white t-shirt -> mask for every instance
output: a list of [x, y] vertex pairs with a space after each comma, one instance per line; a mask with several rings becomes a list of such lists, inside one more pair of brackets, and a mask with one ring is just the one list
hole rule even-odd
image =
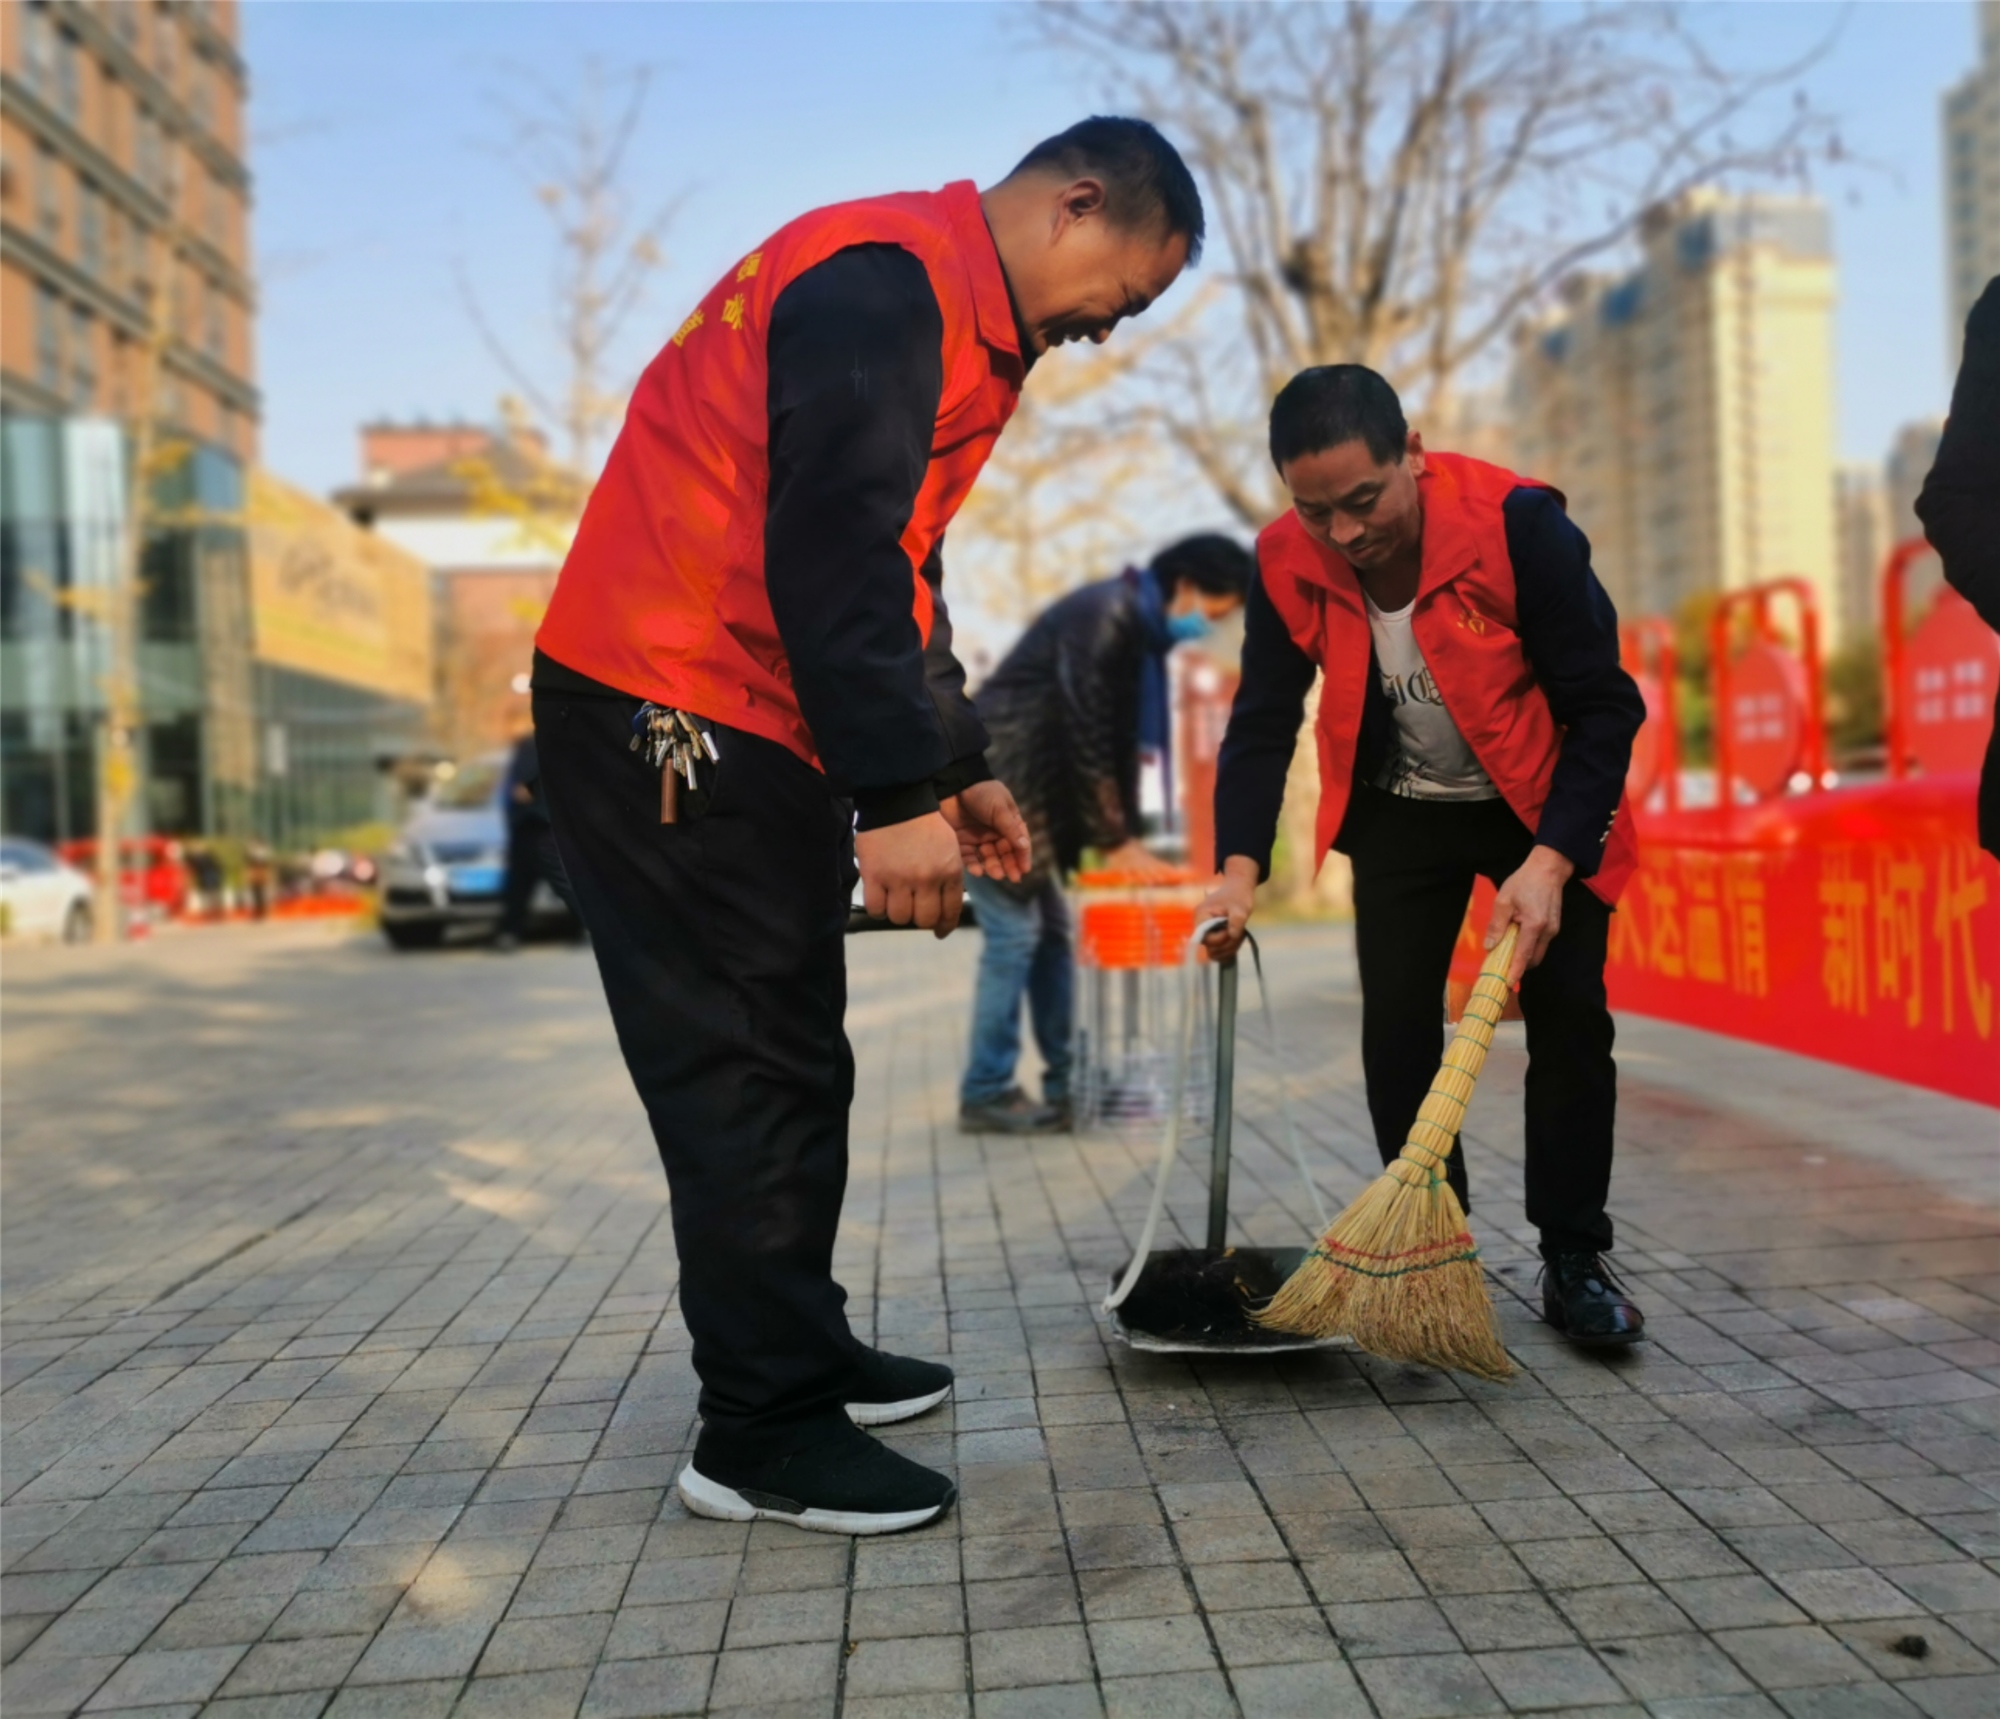
[[1498, 792], [1447, 711], [1411, 627], [1414, 601], [1397, 611], [1386, 612], [1367, 600], [1368, 618], [1384, 692], [1394, 708], [1400, 750], [1384, 767], [1375, 785], [1398, 795], [1421, 799], [1474, 801], [1495, 798]]

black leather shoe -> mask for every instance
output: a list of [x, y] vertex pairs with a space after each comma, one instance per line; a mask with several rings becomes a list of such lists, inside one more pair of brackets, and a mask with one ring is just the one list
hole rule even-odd
[[877, 1351], [864, 1345], [860, 1349], [856, 1381], [850, 1388], [845, 1412], [859, 1426], [887, 1425], [913, 1418], [938, 1406], [951, 1395], [954, 1377], [951, 1369], [941, 1364]]
[[1545, 1322], [1582, 1348], [1623, 1348], [1643, 1338], [1644, 1316], [1599, 1254], [1586, 1251], [1564, 1251], [1547, 1258], [1541, 1278]]

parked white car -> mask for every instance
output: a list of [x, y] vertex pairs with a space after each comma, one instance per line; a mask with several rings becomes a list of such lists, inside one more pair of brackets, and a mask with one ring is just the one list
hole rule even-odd
[[93, 891], [92, 879], [61, 860], [43, 844], [22, 838], [0, 838], [0, 909], [4, 909], [4, 922], [8, 936], [82, 942], [90, 938]]

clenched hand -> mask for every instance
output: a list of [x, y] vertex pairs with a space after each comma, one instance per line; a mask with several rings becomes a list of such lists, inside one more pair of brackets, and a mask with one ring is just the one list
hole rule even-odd
[[1517, 989], [1523, 974], [1540, 963], [1561, 927], [1562, 892], [1575, 870], [1573, 862], [1553, 848], [1537, 844], [1519, 869], [1501, 885], [1488, 925], [1484, 947], [1494, 949], [1509, 925], [1518, 923], [1521, 931], [1507, 980], [1510, 989]]
[[897, 925], [917, 925], [943, 937], [958, 925], [963, 901], [963, 877], [959, 838], [941, 814], [932, 813], [856, 834], [856, 859], [863, 879], [865, 911]]

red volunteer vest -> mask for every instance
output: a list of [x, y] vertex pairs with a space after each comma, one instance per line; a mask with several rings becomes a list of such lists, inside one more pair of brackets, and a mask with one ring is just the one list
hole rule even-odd
[[768, 480], [767, 337], [772, 306], [789, 282], [842, 249], [869, 242], [898, 244], [922, 261], [942, 312], [944, 381], [929, 466], [902, 543], [912, 565], [912, 615], [928, 642], [933, 599], [920, 570], [968, 493], [1018, 400], [1024, 371], [1010, 298], [974, 185], [967, 180], [933, 193], [898, 194], [814, 210], [787, 225], [723, 276], [642, 375], [604, 472], [590, 498], [535, 642], [552, 659], [608, 685], [760, 734], [817, 763], [770, 607], [762, 566]]
[[[1469, 457], [1428, 452], [1420, 485], [1424, 509], [1422, 567], [1411, 627], [1448, 712], [1502, 797], [1532, 831], [1547, 799], [1562, 735], [1521, 645], [1502, 503], [1516, 487], [1549, 487]], [[1321, 859], [1332, 845], [1348, 807], [1371, 653], [1371, 640], [1362, 588], [1348, 561], [1310, 537], [1289, 510], [1258, 537], [1258, 558], [1263, 587], [1294, 640], [1325, 672], [1316, 730], [1322, 788], [1315, 841]], [[1621, 794], [1598, 870], [1587, 885], [1608, 904], [1615, 904], [1636, 863], [1636, 836], [1630, 806]]]

